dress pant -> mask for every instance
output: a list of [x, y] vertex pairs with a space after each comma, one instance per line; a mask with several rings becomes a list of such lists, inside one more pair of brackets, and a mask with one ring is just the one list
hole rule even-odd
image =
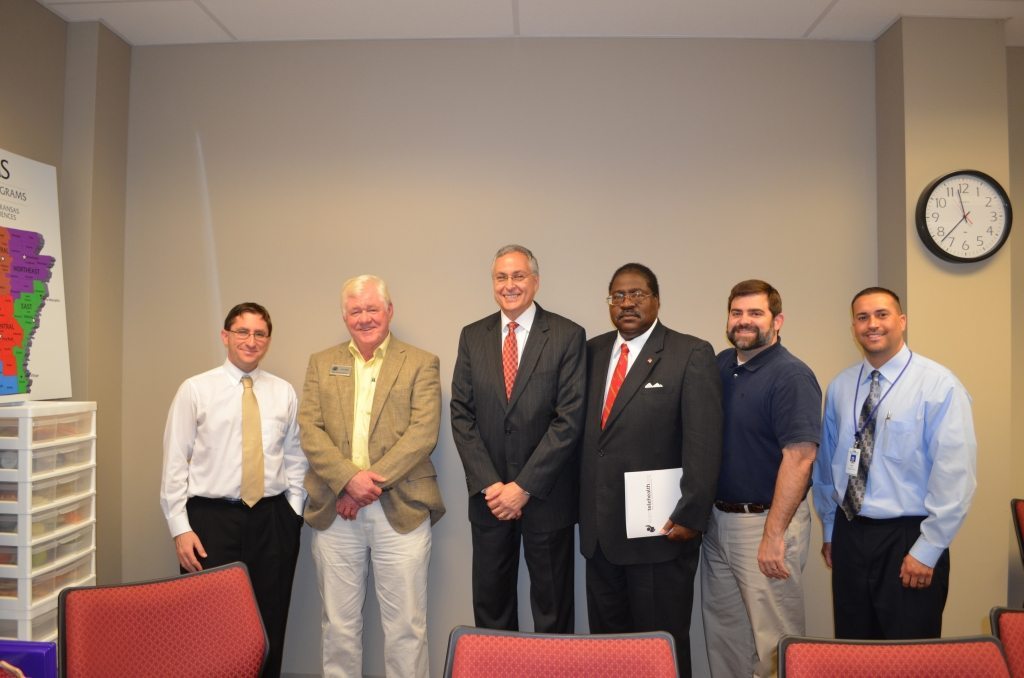
[[200, 561], [203, 568], [210, 568], [240, 560], [247, 566], [257, 602], [266, 628], [269, 642], [268, 655], [263, 677], [274, 678], [280, 675], [286, 625], [303, 521], [291, 508], [285, 494], [263, 499], [250, 508], [240, 501], [191, 497], [186, 504], [190, 525], [199, 538], [208, 556]]
[[365, 596], [368, 567], [372, 563], [376, 591], [384, 634], [385, 674], [393, 678], [428, 678], [429, 670], [426, 632], [427, 578], [431, 544], [431, 531], [429, 518], [408, 534], [400, 534], [391, 527], [378, 500], [360, 509], [354, 521], [337, 517], [325, 531], [315, 530], [312, 539], [312, 552], [323, 602], [322, 633], [323, 676], [327, 678], [358, 678], [362, 677], [362, 610]]
[[786, 565], [791, 576], [783, 580], [766, 577], [759, 569], [757, 558], [768, 514], [726, 513], [714, 508], [703, 540], [701, 576], [702, 594], [702, 617], [712, 678], [734, 678], [740, 676], [770, 677], [777, 674], [777, 644], [782, 635], [806, 635], [802, 574], [808, 557], [811, 521], [809, 505], [806, 499], [797, 507], [784, 536]]
[[509, 520], [492, 527], [472, 524], [473, 560], [472, 575], [474, 618], [477, 627], [518, 631], [518, 573], [520, 558], [520, 542], [530, 576], [530, 599], [535, 631], [547, 633], [574, 633], [574, 527], [570, 526], [547, 532], [527, 532], [522, 530], [522, 520]]
[[628, 565], [616, 565], [607, 560], [599, 545], [586, 564], [586, 584], [590, 633], [624, 633], [663, 630], [671, 634], [675, 640], [680, 676], [687, 678], [692, 675], [689, 635], [695, 574], [699, 563], [700, 537], [685, 542], [683, 551], [675, 559], [663, 562]]
[[898, 576], [903, 560], [920, 535], [921, 516], [877, 520], [859, 517], [850, 522], [841, 510], [837, 510], [833, 531], [832, 552], [832, 582], [836, 638], [861, 639], [888, 639], [937, 638], [941, 636], [942, 615], [948, 592], [950, 561], [948, 549], [943, 552], [935, 566], [931, 585], [922, 589], [904, 587]]

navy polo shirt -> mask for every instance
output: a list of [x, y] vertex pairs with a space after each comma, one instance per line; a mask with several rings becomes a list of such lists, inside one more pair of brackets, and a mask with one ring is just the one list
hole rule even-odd
[[742, 365], [737, 365], [736, 350], [731, 348], [720, 353], [716, 359], [722, 383], [724, 419], [723, 455], [716, 499], [732, 503], [772, 503], [783, 447], [797, 443], [820, 443], [822, 392], [811, 369], [783, 347], [780, 340]]

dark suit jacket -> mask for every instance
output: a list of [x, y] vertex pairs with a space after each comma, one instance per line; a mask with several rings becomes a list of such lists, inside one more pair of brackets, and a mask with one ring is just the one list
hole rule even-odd
[[[390, 525], [399, 533], [408, 533], [428, 518], [434, 523], [441, 518], [445, 510], [430, 455], [436, 444], [439, 429], [441, 400], [438, 357], [397, 340], [393, 334], [377, 378], [372, 406], [368, 446], [371, 470], [388, 479], [379, 500]], [[310, 356], [298, 416], [301, 444], [309, 463], [305, 484], [309, 497], [304, 514], [306, 520], [314, 529], [326, 530], [337, 517], [335, 503], [349, 481], [360, 469], [352, 463], [351, 436], [354, 414], [353, 357], [346, 342]]]
[[580, 326], [537, 305], [537, 312], [523, 352], [510, 400], [506, 399], [502, 364], [500, 312], [462, 328], [452, 385], [451, 414], [453, 436], [464, 467], [469, 494], [469, 519], [477, 525], [496, 525], [499, 521], [491, 514], [480, 492], [495, 482], [516, 482], [532, 494], [523, 511], [522, 524], [526, 531], [547, 531], [575, 524], [578, 505], [576, 449], [583, 421], [585, 378], [585, 332]]
[[[715, 495], [721, 456], [722, 429], [721, 388], [713, 350], [708, 342], [670, 330], [659, 322], [628, 372], [611, 411], [604, 431], [600, 424], [606, 378], [617, 332], [606, 333], [587, 342], [588, 404], [581, 453], [580, 552], [591, 558], [598, 544], [608, 561], [621, 565], [662, 562], [678, 557], [687, 548], [695, 551], [700, 541], [672, 542], [663, 536], [629, 539], [625, 537], [624, 472], [682, 467], [681, 498], [671, 516], [672, 522], [704, 532]], [[661, 384], [661, 388], [645, 388], [649, 385]]]

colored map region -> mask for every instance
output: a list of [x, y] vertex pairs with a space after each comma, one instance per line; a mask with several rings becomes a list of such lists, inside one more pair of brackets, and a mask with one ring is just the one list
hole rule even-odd
[[42, 235], [35, 232], [0, 227], [0, 368], [0, 394], [28, 393], [32, 382], [28, 370], [29, 354], [33, 338], [39, 326], [40, 313], [49, 295], [48, 284], [56, 260], [50, 256], [40, 255], [44, 242]]

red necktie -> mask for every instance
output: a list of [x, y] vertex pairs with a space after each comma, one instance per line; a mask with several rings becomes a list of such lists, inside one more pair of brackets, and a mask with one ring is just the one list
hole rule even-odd
[[515, 330], [518, 325], [513, 321], [508, 323], [508, 331], [503, 344], [502, 357], [506, 395], [509, 400], [512, 391], [518, 367], [518, 350]]
[[617, 362], [608, 391], [602, 412], [601, 423], [601, 428], [603, 429], [625, 377], [628, 365], [628, 347], [624, 342], [620, 349], [620, 355]]

